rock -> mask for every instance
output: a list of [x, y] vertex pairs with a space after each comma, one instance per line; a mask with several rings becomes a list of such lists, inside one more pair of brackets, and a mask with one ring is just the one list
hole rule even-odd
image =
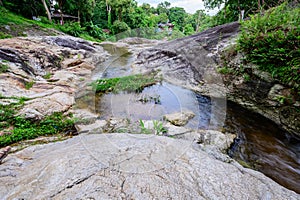
[[52, 45], [53, 44], [55, 44], [59, 46], [70, 48], [75, 50], [79, 50], [82, 49], [91, 52], [95, 52], [96, 50], [92, 43], [82, 39], [73, 37], [71, 36], [62, 36], [58, 37], [54, 36], [51, 36], [43, 38], [43, 42], [45, 42]]
[[19, 115], [22, 115], [28, 118], [37, 117], [34, 119], [38, 119], [42, 116], [47, 116], [52, 114], [55, 112], [65, 112], [71, 108], [71, 107], [74, 103], [74, 98], [72, 94], [62, 93], [54, 93], [54, 94], [47, 96], [43, 98], [39, 98], [27, 101], [24, 107], [19, 111]]
[[203, 145], [205, 146], [209, 146], [216, 149], [221, 152], [226, 153], [226, 152], [230, 147], [236, 137], [236, 135], [234, 134], [225, 134], [221, 132], [213, 130], [207, 130], [203, 131], [199, 131], [200, 135], [200, 136], [198, 139], [198, 143]]
[[2, 163], [3, 159], [7, 157], [8, 154], [11, 149], [11, 148], [12, 147], [8, 146], [2, 149], [0, 149], [0, 165]]
[[163, 126], [168, 130], [167, 134], [170, 136], [177, 136], [176, 139], [179, 135], [183, 135], [191, 132], [194, 130], [189, 129], [184, 127], [176, 126], [170, 123], [168, 123], [165, 125]]
[[183, 111], [181, 112], [170, 114], [165, 115], [164, 118], [168, 121], [174, 125], [179, 126], [183, 126], [187, 124], [189, 120], [193, 118], [196, 115], [193, 112], [189, 111]]
[[258, 172], [242, 167], [234, 161], [227, 163], [216, 160], [190, 141], [178, 140], [160, 136], [153, 136], [146, 138], [140, 138], [135, 135], [125, 134], [94, 134], [90, 135], [81, 135], [62, 142], [33, 146], [8, 156], [6, 160], [0, 167], [0, 181], [5, 184], [0, 184], [0, 196], [4, 199], [99, 199], [112, 199], [122, 197], [126, 199], [235, 199], [285, 199], [294, 200], [299, 199], [299, 194], [284, 188], [269, 178]]
[[104, 131], [109, 133], [118, 132], [123, 132], [127, 130], [129, 125], [129, 123], [128, 119], [125, 119], [113, 117], [111, 118], [107, 121], [107, 126], [106, 126]]
[[29, 107], [25, 107], [27, 108], [22, 109], [22, 111], [18, 114], [26, 118], [27, 119], [29, 119], [40, 120], [44, 118], [44, 115], [40, 113], [40, 112], [35, 109]]
[[74, 117], [75, 118], [79, 119], [79, 123], [78, 121], [77, 124], [82, 124], [86, 125], [95, 123], [96, 119], [97, 119], [98, 115], [86, 109], [73, 109], [69, 111], [72, 112]]
[[[0, 74], [0, 92], [2, 96], [11, 97], [26, 97], [31, 100], [25, 102], [25, 104], [18, 114], [23, 115], [27, 118], [36, 119], [40, 119], [55, 112], [66, 112], [75, 104], [75, 99], [76, 91], [87, 91], [88, 85], [87, 83], [90, 82], [92, 71], [98, 63], [103, 62], [107, 55], [103, 48], [95, 43], [88, 42], [78, 38], [67, 36], [52, 36], [48, 37], [37, 37], [13, 38], [0, 41], [0, 60], [4, 60], [9, 67], [8, 73]], [[26, 84], [33, 83], [32, 87], [26, 89]], [[49, 79], [43, 78], [46, 74], [51, 74]]]
[[76, 129], [79, 134], [84, 133], [103, 133], [103, 131], [105, 128], [107, 124], [108, 123], [104, 120], [97, 120], [92, 124], [79, 124], [75, 125]]

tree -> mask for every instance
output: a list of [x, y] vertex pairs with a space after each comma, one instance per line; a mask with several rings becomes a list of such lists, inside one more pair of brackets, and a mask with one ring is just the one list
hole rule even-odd
[[184, 34], [186, 35], [190, 35], [194, 33], [194, 29], [192, 25], [193, 24], [186, 24], [184, 28]]
[[123, 12], [125, 12], [128, 7], [129, 9], [132, 3], [133, 3], [132, 0], [107, 0], [108, 5], [111, 9], [115, 11], [119, 21], [122, 21], [122, 16]]
[[173, 23], [177, 24], [179, 26], [179, 30], [183, 31], [185, 22], [185, 17], [186, 19], [187, 14], [184, 9], [185, 8], [177, 7], [172, 7], [171, 9], [170, 7], [169, 14], [169, 20]]
[[117, 20], [113, 23], [112, 27], [113, 33], [116, 34], [123, 32], [124, 32], [130, 29], [128, 25], [124, 22], [122, 22], [118, 20]]
[[49, 10], [45, 0], [41, 0], [45, 9], [45, 10], [47, 14], [48, 19], [51, 23], [52, 21], [51, 14]]
[[157, 12], [159, 15], [164, 13], [168, 15], [169, 14], [169, 10], [168, 8], [170, 7], [171, 3], [166, 1], [164, 2], [162, 2], [158, 4], [157, 8]]
[[108, 21], [108, 14], [107, 9], [106, 0], [96, 0], [95, 4], [94, 13], [92, 19], [93, 23], [100, 26], [100, 27], [105, 28], [109, 28]]

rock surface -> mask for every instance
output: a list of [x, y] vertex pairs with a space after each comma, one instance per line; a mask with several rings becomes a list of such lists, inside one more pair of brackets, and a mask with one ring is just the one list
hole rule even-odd
[[19, 114], [23, 115], [27, 118], [40, 119], [55, 112], [65, 112], [70, 110], [75, 102], [75, 96], [78, 91], [86, 91], [91, 80], [92, 71], [97, 63], [103, 62], [108, 54], [101, 46], [81, 39], [68, 36], [46, 36], [40, 37], [15, 38], [0, 40], [0, 63], [4, 63], [9, 66], [8, 71], [0, 74], [0, 95], [7, 97], [25, 97], [29, 99], [21, 110]]
[[187, 124], [189, 120], [193, 118], [196, 115], [191, 111], [181, 111], [183, 112], [174, 113], [165, 115], [164, 118], [172, 124], [178, 126], [183, 126]]
[[136, 135], [124, 134], [92, 134], [78, 136], [66, 141], [44, 145], [33, 146], [14, 154], [10, 154], [0, 168], [0, 182], [6, 184], [0, 184], [0, 196], [4, 199], [109, 199], [117, 198], [132, 199], [152, 199], [156, 198], [163, 199], [249, 199], [299, 199], [299, 195], [282, 187], [259, 172], [244, 168], [231, 160], [231, 163], [225, 163], [217, 160], [201, 150], [197, 144], [187, 141], [159, 136], [140, 137]]
[[[193, 90], [202, 94], [213, 98], [228, 99], [256, 112], [270, 119], [289, 132], [300, 135], [300, 112], [298, 112], [300, 103], [299, 95], [293, 93], [289, 86], [283, 86], [278, 87], [278, 81], [274, 80], [271, 75], [266, 72], [262, 72], [255, 66], [248, 63], [243, 63], [243, 56], [234, 51], [234, 47], [239, 29], [239, 22], [234, 22], [212, 28], [197, 34], [158, 45], [139, 53], [135, 65], [135, 70], [139, 72], [158, 70], [165, 80], [173, 84], [182, 86]], [[239, 74], [234, 73], [230, 75], [218, 73], [216, 68], [227, 66], [236, 72], [243, 71]], [[245, 80], [246, 75], [251, 80]], [[221, 58], [227, 59], [225, 62]]]

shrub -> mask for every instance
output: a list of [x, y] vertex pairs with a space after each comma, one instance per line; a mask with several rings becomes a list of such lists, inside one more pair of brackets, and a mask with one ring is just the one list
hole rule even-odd
[[114, 34], [116, 34], [127, 31], [130, 29], [128, 25], [124, 22], [122, 22], [118, 20], [114, 21], [114, 22], [112, 26], [112, 30]]
[[299, 84], [300, 80], [300, 8], [291, 8], [285, 3], [280, 6], [267, 11], [263, 16], [259, 15], [251, 16], [251, 20], [242, 22], [241, 31], [238, 43], [238, 48], [246, 54], [246, 61], [259, 65], [260, 69], [268, 72], [272, 74], [274, 78], [275, 78], [286, 84], [292, 85], [297, 92], [300, 92]]
[[80, 36], [80, 34], [84, 33], [85, 29], [86, 28], [82, 28], [79, 22], [68, 22], [66, 23], [62, 26], [60, 26], [60, 30], [64, 32], [73, 36], [78, 37]]
[[9, 68], [8, 65], [0, 63], [0, 73], [2, 73], [7, 72], [8, 68]]

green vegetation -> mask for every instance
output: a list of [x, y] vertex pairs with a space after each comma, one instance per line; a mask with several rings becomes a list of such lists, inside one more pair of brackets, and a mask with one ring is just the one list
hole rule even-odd
[[141, 92], [145, 87], [150, 86], [155, 84], [159, 81], [156, 77], [155, 79], [155, 74], [136, 74], [138, 75], [133, 75], [129, 76], [114, 78], [106, 79], [102, 79], [98, 80], [93, 83], [92, 84], [96, 92], [104, 93], [107, 92], [113, 92], [117, 93], [122, 91], [133, 92]]
[[217, 68], [217, 72], [221, 73], [222, 74], [227, 74], [232, 73], [232, 69], [227, 67], [226, 65], [225, 67]]
[[[12, 36], [21, 36], [25, 27], [29, 25], [38, 26], [35, 28], [50, 28], [59, 30], [71, 35], [94, 41], [100, 41], [108, 39], [113, 35], [128, 31], [127, 36], [132, 36], [145, 37], [151, 39], [156, 39], [153, 35], [148, 36], [147, 32], [141, 33], [139, 29], [151, 29], [156, 34], [160, 35], [157, 39], [167, 38], [168, 39], [173, 39], [199, 32], [214, 26], [238, 20], [242, 17], [243, 12], [245, 18], [258, 12], [262, 13], [267, 9], [279, 5], [283, 1], [265, 0], [260, 0], [256, 1], [248, 0], [243, 1], [235, 0], [204, 0], [206, 8], [224, 7], [214, 16], [210, 16], [203, 10], [199, 10], [192, 14], [187, 13], [184, 8], [178, 7], [172, 7], [171, 2], [165, 1], [158, 4], [157, 9], [146, 3], [139, 5], [133, 0], [65, 0], [53, 1], [54, 5], [55, 11], [62, 11], [62, 17], [51, 15], [49, 11], [50, 6], [49, 1], [21, 0], [2, 0], [3, 7], [0, 7], [0, 25], [18, 25], [17, 29], [20, 34], [10, 34], [0, 27], [0, 38], [6, 38]], [[165, 25], [169, 22], [174, 25], [172, 33], [167, 26], [159, 28], [158, 24]], [[28, 20], [34, 17], [38, 17], [38, 20]], [[24, 17], [17, 16], [13, 13], [23, 16]], [[124, 37], [116, 37], [119, 39]]]
[[145, 125], [143, 121], [144, 120], [139, 120], [139, 123], [142, 135], [143, 134], [151, 134], [151, 130], [145, 127]]
[[238, 46], [239, 50], [244, 52], [246, 56], [246, 61], [259, 65], [260, 69], [271, 73], [273, 77], [286, 84], [293, 86], [296, 92], [300, 93], [300, 17], [300, 8], [291, 8], [285, 3], [280, 6], [269, 10], [263, 15], [257, 15], [251, 16], [251, 20], [242, 22], [241, 33], [238, 42]]
[[0, 73], [2, 73], [7, 72], [7, 71], [9, 67], [7, 64], [0, 63]]
[[[39, 136], [46, 136], [60, 133], [64, 133], [68, 131], [74, 131], [74, 121], [70, 117], [72, 116], [65, 116], [61, 113], [54, 113], [51, 115], [46, 117], [40, 121], [33, 121], [25, 118], [21, 116], [16, 116], [17, 111], [19, 110], [27, 99], [25, 98], [19, 98], [11, 97], [9, 98], [5, 97], [7, 99], [13, 99], [17, 101], [16, 103], [12, 103], [8, 105], [4, 105], [0, 104], [0, 147], [6, 146], [20, 141], [22, 140], [33, 139]], [[4, 97], [0, 97], [2, 100]]]
[[155, 127], [153, 127], [155, 131], [156, 136], [157, 135], [161, 133], [163, 133], [161, 134], [167, 133], [168, 130], [164, 127], [163, 128], [163, 123], [157, 120], [153, 120], [153, 126]]
[[0, 39], [11, 38], [13, 37], [9, 34], [4, 33], [0, 32]]
[[42, 77], [45, 79], [50, 79], [52, 75], [50, 72], [48, 72]]
[[28, 81], [30, 82], [26, 82], [25, 85], [25, 89], [30, 90], [28, 89], [32, 88], [35, 83], [34, 81]]
[[158, 120], [154, 120], [152, 121], [153, 125], [153, 130], [151, 129], [146, 128], [144, 123], [143, 120], [139, 120], [139, 124], [140, 128], [142, 134], [149, 134], [153, 133], [157, 135], [159, 134], [163, 134], [168, 132], [168, 131], [164, 126], [163, 128], [163, 124], [162, 122]]

